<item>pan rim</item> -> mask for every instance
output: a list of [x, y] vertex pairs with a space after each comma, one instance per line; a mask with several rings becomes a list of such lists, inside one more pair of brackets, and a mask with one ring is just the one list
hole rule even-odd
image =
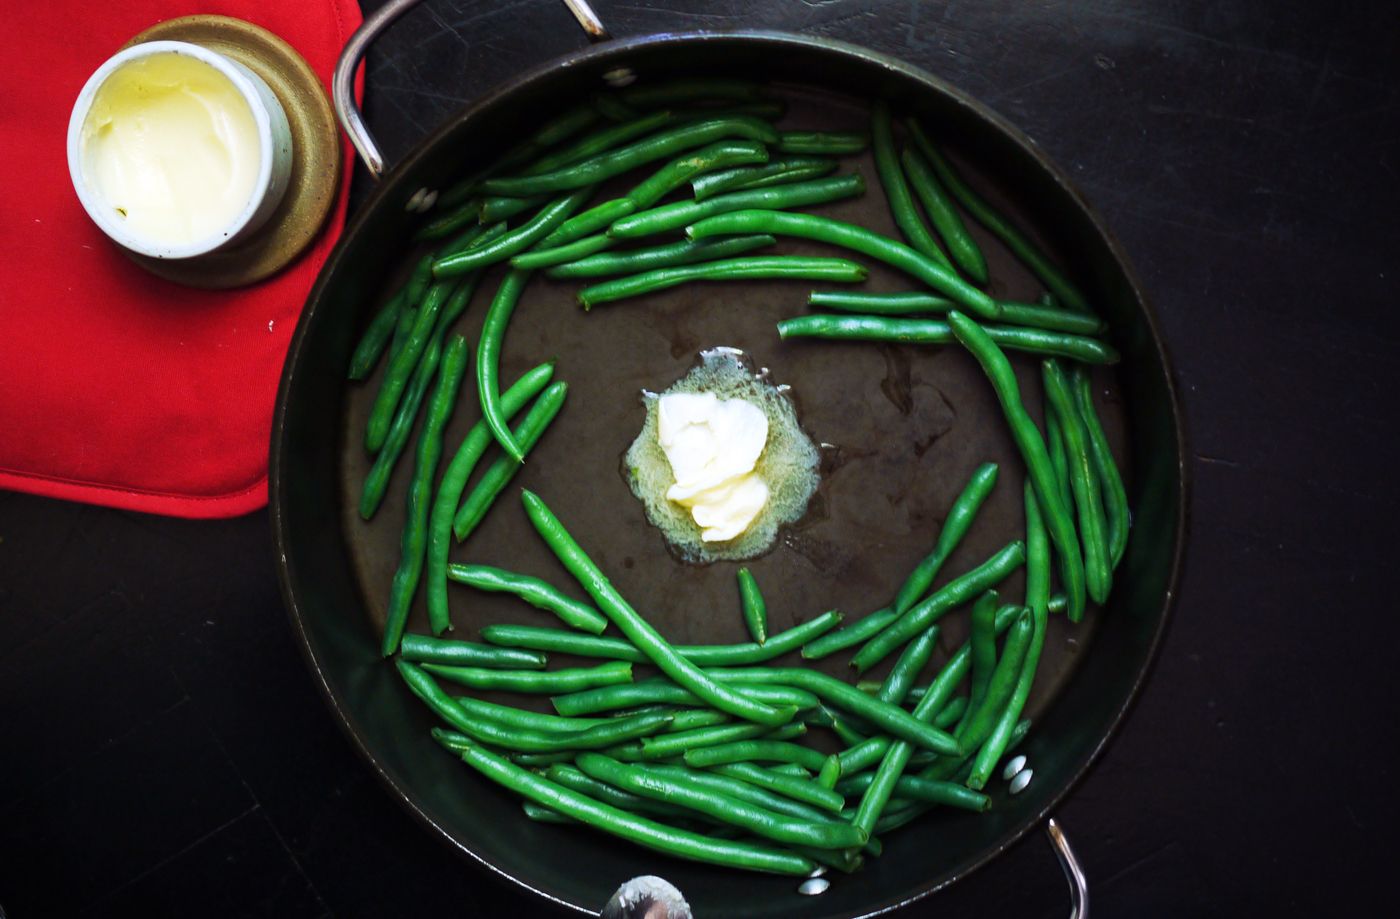
[[853, 57], [945, 97], [983, 120], [1021, 150], [1073, 201], [1116, 262], [1135, 297], [1162, 374], [1176, 442], [1175, 476], [1180, 488], [1173, 521], [1176, 526], [1162, 601], [1144, 661], [1098, 739], [1061, 787], [996, 844], [942, 878], [853, 915], [853, 919], [864, 919], [901, 909], [981, 869], [1017, 843], [1057, 809], [1097, 763], [1131, 711], [1156, 664], [1175, 605], [1185, 561], [1191, 490], [1187, 428], [1173, 361], [1161, 333], [1159, 319], [1126, 252], [1100, 216], [1065, 173], [1024, 132], [990, 107], [934, 74], [903, 61], [852, 43], [771, 30], [738, 29], [686, 31], [617, 39], [558, 57], [504, 82], [459, 108], [441, 127], [423, 139], [378, 184], [351, 219], [313, 285], [291, 341], [279, 383], [271, 433], [269, 506], [280, 591], [301, 653], [326, 704], [353, 747], [395, 799], [419, 824], [441, 836], [451, 847], [494, 874], [561, 907], [594, 916], [596, 909], [563, 899], [510, 872], [457, 839], [417, 798], [412, 790], [399, 784], [367, 745], [352, 708], [330, 682], [318, 655], [318, 642], [307, 628], [293, 586], [288, 562], [290, 537], [283, 490], [288, 402], [310, 326], [351, 241], [393, 201], [398, 199], [418, 163], [465, 123], [549, 73], [666, 46], [732, 42], [788, 48]]

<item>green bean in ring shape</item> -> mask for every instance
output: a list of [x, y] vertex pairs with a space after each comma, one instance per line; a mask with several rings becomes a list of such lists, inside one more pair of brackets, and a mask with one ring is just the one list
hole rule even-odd
[[454, 335], [444, 354], [437, 384], [430, 401], [426, 420], [419, 437], [414, 473], [408, 489], [406, 513], [400, 548], [400, 562], [392, 581], [380, 653], [387, 657], [398, 650], [411, 604], [421, 578], [427, 547], [428, 520], [433, 484], [443, 447], [443, 431], [454, 407], [465, 371], [468, 351], [464, 337]]
[[1131, 524], [1131, 516], [1125, 488], [1106, 436], [1094, 406], [1090, 373], [1086, 368], [1076, 367], [1071, 370], [1071, 379], [1080, 416], [1083, 421], [1088, 444], [1101, 488], [1102, 498], [1107, 520], [1107, 538], [1109, 543], [1111, 564], [1116, 569], [1125, 551]]
[[513, 268], [530, 270], [564, 265], [582, 260], [608, 249], [617, 242], [603, 233], [579, 239], [556, 247], [544, 248], [541, 242], [541, 247], [512, 257], [510, 264]]
[[869, 276], [867, 269], [852, 261], [836, 258], [783, 255], [779, 256], [748, 256], [659, 269], [587, 286], [578, 291], [577, 298], [586, 310], [600, 304], [628, 298], [694, 281], [722, 281], [779, 278], [815, 279], [838, 282], [857, 283]]
[[1069, 308], [1081, 311], [1090, 311], [1085, 297], [1054, 264], [1025, 234], [999, 213], [965, 182], [946, 158], [931, 141], [919, 123], [911, 118], [908, 124], [911, 136], [942, 184], [972, 217], [1003, 241], [1008, 249], [1034, 273], [1059, 300]]
[[549, 548], [592, 597], [597, 606], [639, 650], [669, 678], [713, 707], [741, 719], [777, 726], [791, 719], [789, 713], [755, 701], [717, 682], [683, 657], [629, 604], [578, 545], [559, 520], [538, 496], [527, 490], [522, 492], [527, 514], [535, 528]]
[[781, 152], [793, 154], [838, 155], [849, 155], [863, 152], [870, 144], [869, 134], [857, 131], [845, 132], [783, 131], [778, 139], [776, 147]]
[[538, 652], [480, 644], [474, 642], [447, 640], [414, 633], [408, 633], [403, 636], [400, 649], [403, 659], [420, 663], [435, 663], [507, 669], [543, 669], [547, 663], [546, 655]]
[[478, 343], [476, 367], [476, 382], [483, 418], [496, 441], [509, 456], [521, 464], [524, 460], [524, 452], [515, 439], [501, 408], [498, 373], [499, 361], [506, 329], [513, 311], [530, 276], [530, 272], [511, 269], [503, 278], [488, 310]]
[[[806, 207], [861, 195], [865, 190], [865, 182], [858, 173], [776, 186], [730, 192], [701, 201], [678, 201], [636, 213], [613, 224], [606, 233], [616, 238], [637, 238], [684, 228], [708, 217], [754, 208], [775, 209]], [[726, 233], [717, 235], [731, 236], [756, 234]]]
[[981, 593], [994, 587], [1021, 566], [1025, 558], [1025, 544], [1018, 540], [1008, 544], [979, 566], [953, 579], [902, 615], [874, 637], [852, 657], [851, 664], [858, 674], [863, 673], [899, 647], [952, 610], [970, 601]]
[[945, 267], [952, 268], [952, 264], [940, 247], [916, 206], [894, 145], [891, 116], [888, 103], [878, 99], [872, 107], [871, 122], [871, 137], [876, 169], [894, 222], [910, 247]]
[[[844, 312], [888, 316], [914, 316], [943, 314], [957, 307], [952, 301], [944, 297], [914, 292], [880, 293], [857, 291], [813, 291], [809, 296], [809, 305]], [[1094, 316], [1039, 304], [1001, 300], [1002, 323], [1011, 326], [1021, 326], [1088, 336], [1098, 335], [1106, 329], [1106, 324]]]
[[[657, 703], [682, 706], [697, 706], [706, 704], [700, 697], [666, 679], [654, 678], [637, 682], [557, 695], [551, 698], [551, 703], [559, 714], [569, 716], [592, 714]], [[775, 707], [788, 707], [799, 710], [814, 707], [820, 702], [811, 692], [784, 686], [736, 684], [733, 688], [748, 697]]]
[[739, 137], [770, 143], [777, 141], [777, 133], [769, 123], [759, 118], [741, 117], [707, 119], [671, 128], [639, 141], [601, 154], [588, 160], [550, 172], [513, 177], [488, 179], [482, 183], [482, 192], [492, 195], [529, 195], [544, 192], [561, 191], [593, 185], [641, 165], [725, 138]]
[[664, 776], [644, 771], [596, 753], [584, 753], [577, 758], [577, 766], [584, 772], [599, 780], [639, 795], [672, 804], [679, 804], [730, 825], [737, 826], [763, 837], [787, 844], [807, 845], [827, 849], [837, 849], [863, 845], [867, 837], [842, 823], [814, 823], [793, 819], [689, 782], [679, 777]]
[[1107, 541], [1105, 517], [1099, 487], [1087, 437], [1067, 375], [1057, 360], [1047, 360], [1042, 363], [1042, 375], [1047, 399], [1059, 422], [1064, 443], [1072, 497], [1076, 511], [1088, 594], [1097, 604], [1106, 602], [1111, 586], [1113, 569], [1110, 548]]
[[423, 669], [444, 679], [478, 690], [496, 690], [535, 694], [570, 693], [605, 686], [632, 682], [632, 665], [625, 662], [610, 662], [593, 667], [570, 668], [548, 671], [516, 671], [432, 664], [424, 664]]
[[932, 224], [943, 241], [953, 262], [969, 278], [977, 285], [985, 287], [988, 280], [987, 264], [984, 255], [967, 228], [952, 201], [918, 148], [905, 147], [901, 155], [901, 162], [912, 186]]
[[767, 641], [767, 610], [764, 598], [755, 578], [747, 567], [741, 567], [737, 573], [737, 577], [741, 602], [741, 609], [746, 626], [754, 642], [761, 645]]
[[974, 472], [951, 506], [941, 528], [933, 550], [915, 566], [901, 586], [892, 605], [897, 613], [901, 615], [920, 601], [936, 578], [944, 563], [961, 542], [996, 483], [999, 469], [995, 463], [983, 463]]
[[821, 637], [803, 646], [801, 656], [807, 660], [819, 660], [832, 654], [868, 640], [896, 619], [899, 615], [894, 608], [888, 607], [868, 614], [858, 621]]
[[[777, 240], [772, 236], [757, 235], [704, 241], [699, 243], [685, 240], [649, 247], [593, 255], [550, 268], [545, 273], [552, 278], [576, 278], [638, 273], [654, 269], [714, 260], [733, 256], [774, 244]], [[603, 237], [615, 242], [611, 237]]]
[[761, 738], [687, 749], [683, 755], [686, 765], [698, 768], [706, 768], [719, 764], [741, 762], [787, 762], [796, 763], [811, 771], [821, 771], [825, 765], [827, 757], [815, 749], [787, 741], [771, 740]]
[[1024, 489], [1027, 552], [1026, 603], [1031, 612], [1033, 632], [1016, 682], [1007, 705], [998, 718], [988, 738], [975, 756], [967, 787], [977, 790], [983, 788], [1007, 749], [1031, 691], [1044, 642], [1048, 621], [1048, 608], [1050, 585], [1050, 564], [1048, 539], [1033, 488], [1028, 481]]
[[668, 826], [646, 818], [637, 816], [566, 789], [478, 746], [473, 746], [462, 753], [463, 762], [509, 790], [571, 818], [657, 851], [696, 861], [728, 867], [798, 876], [807, 875], [816, 866], [810, 859], [781, 849], [744, 842], [721, 840]]
[[559, 197], [544, 207], [528, 221], [515, 230], [508, 231], [488, 244], [467, 250], [446, 255], [433, 262], [433, 275], [438, 278], [454, 277], [507, 260], [544, 238], [565, 220], [592, 195], [593, 188], [587, 187]]
[[[434, 634], [440, 634], [450, 627], [447, 592], [448, 558], [451, 545], [451, 523], [470, 476], [494, 438], [484, 420], [478, 420], [469, 431], [443, 473], [430, 515], [427, 567], [427, 608], [430, 625]], [[525, 404], [549, 384], [555, 364], [551, 361], [537, 366], [526, 373], [501, 396], [501, 410], [508, 420], [523, 408]]]
[[[694, 239], [752, 233], [766, 233], [804, 238], [853, 250], [884, 262], [907, 273], [947, 296], [977, 316], [992, 320], [1000, 319], [1000, 307], [996, 300], [962, 279], [954, 270], [901, 243], [857, 225], [818, 215], [771, 210], [741, 210], [702, 219], [686, 228], [687, 237]], [[779, 190], [796, 186], [781, 186]]]
[[568, 386], [563, 381], [552, 384], [541, 394], [513, 433], [514, 440], [521, 452], [520, 462], [508, 456], [502, 456], [491, 464], [473, 489], [467, 495], [453, 520], [453, 535], [460, 542], [465, 540], [476, 528], [489, 510], [500, 493], [519, 470], [523, 459], [541, 438], [561, 409], [567, 396]]
[[[648, 659], [626, 640], [595, 635], [582, 635], [562, 629], [523, 625], [493, 624], [481, 629], [482, 639], [493, 645], [570, 654], [578, 656], [622, 660], [643, 664]], [[841, 620], [841, 613], [832, 609], [804, 623], [770, 636], [764, 644], [750, 642], [722, 645], [676, 645], [676, 651], [698, 666], [734, 666], [764, 662], [798, 649], [806, 642], [834, 628]]]
[[725, 192], [787, 184], [805, 179], [819, 178], [837, 170], [840, 164], [836, 159], [824, 157], [784, 157], [759, 166], [744, 166], [700, 175], [690, 180], [695, 201], [702, 201]]
[[[505, 592], [515, 596], [536, 608], [552, 613], [572, 628], [598, 635], [606, 629], [607, 621], [594, 607], [566, 595], [547, 582], [540, 579], [485, 565], [452, 564], [447, 567], [447, 577], [453, 581], [487, 592]], [[506, 626], [504, 628], [531, 628]], [[571, 636], [577, 633], [563, 633]]]

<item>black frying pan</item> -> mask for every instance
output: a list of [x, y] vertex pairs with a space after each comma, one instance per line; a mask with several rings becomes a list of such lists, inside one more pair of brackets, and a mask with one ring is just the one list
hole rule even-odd
[[[866, 916], [907, 904], [981, 866], [1047, 817], [1103, 748], [1143, 682], [1166, 623], [1181, 560], [1186, 488], [1181, 415], [1155, 320], [1123, 253], [1079, 194], [1027, 138], [992, 112], [923, 71], [851, 45], [775, 33], [692, 33], [607, 42], [534, 70], [465, 109], [385, 176], [345, 232], [314, 288], [293, 339], [279, 393], [272, 438], [271, 507], [283, 589], [294, 627], [333, 711], [367, 761], [414, 816], [474, 861], [563, 906], [594, 912], [625, 878], [658, 873], [681, 887], [699, 916]], [[1135, 528], [1109, 604], [1073, 629], [1055, 616], [1029, 711], [1036, 723], [1023, 747], [1036, 778], [1019, 797], [995, 780], [990, 815], [934, 814], [886, 838], [885, 854], [815, 898], [798, 897], [793, 879], [749, 875], [676, 861], [582, 829], [534, 824], [522, 818], [517, 800], [453, 761], [427, 735], [432, 721], [376, 650], [396, 556], [408, 462], [403, 461], [377, 519], [363, 524], [353, 510], [367, 462], [359, 441], [375, 384], [348, 385], [343, 372], [360, 329], [412, 260], [418, 206], [456, 178], [490, 162], [530, 128], [620, 77], [650, 80], [704, 74], [769, 80], [791, 101], [786, 124], [817, 129], [863, 128], [868, 98], [884, 95], [933, 124], [978, 188], [1041, 238], [1079, 280], [1110, 324], [1123, 364], [1096, 377], [1107, 429], [1128, 476]], [[1019, 501], [1022, 466], [982, 373], [961, 350], [777, 341], [773, 321], [803, 312], [807, 285], [772, 283], [683, 288], [579, 315], [570, 285], [534, 280], [509, 329], [502, 375], [509, 379], [550, 355], [571, 387], [569, 403], [515, 482], [541, 493], [603, 568], [661, 631], [676, 642], [743, 641], [732, 564], [688, 568], [673, 560], [618, 474], [618, 459], [641, 425], [640, 389], [662, 389], [689, 370], [700, 347], [740, 346], [794, 389], [803, 425], [830, 449], [821, 488], [808, 513], [770, 554], [750, 564], [767, 594], [775, 630], [837, 606], [854, 618], [882, 605], [909, 567], [926, 551], [950, 502], [978, 462], [999, 461], [1003, 480], [947, 571], [963, 571], [1024, 530]], [[523, 518], [513, 486], [460, 555], [569, 583]], [[488, 622], [540, 622], [516, 602], [454, 589], [454, 623], [464, 637]], [[859, 163], [873, 191], [821, 211], [896, 235], [868, 162]], [[995, 295], [1032, 299], [1040, 286], [985, 235]], [[404, 2], [373, 16], [347, 49], [347, 76], [367, 43]], [[383, 167], [352, 105], [344, 119], [373, 172]], [[1040, 403], [1036, 362], [1016, 360], [1030, 404]], [[907, 289], [908, 279], [874, 269], [869, 287]], [[465, 407], [448, 430], [449, 450], [476, 417]], [[479, 301], [459, 327], [473, 341], [485, 307]], [[961, 617], [949, 617], [944, 648], [962, 639]], [[1019, 575], [1004, 588], [1018, 597]], [[420, 609], [408, 627], [424, 628]], [[785, 243], [784, 251], [819, 251]]]

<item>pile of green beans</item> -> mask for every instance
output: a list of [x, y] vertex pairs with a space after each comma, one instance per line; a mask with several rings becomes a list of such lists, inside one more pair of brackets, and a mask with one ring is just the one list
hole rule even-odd
[[[928, 127], [876, 100], [866, 130], [822, 132], [777, 127], [786, 105], [747, 80], [693, 79], [634, 86], [596, 95], [544, 124], [496, 164], [443, 191], [436, 212], [412, 238], [421, 248], [408, 275], [370, 319], [347, 368], [351, 380], [366, 381], [384, 364], [363, 436], [374, 462], [361, 495], [360, 514], [374, 516], [409, 437], [418, 436], [380, 651], [395, 661], [406, 686], [441, 720], [431, 739], [482, 776], [519, 794], [528, 820], [591, 826], [670, 855], [735, 868], [802, 876], [820, 864], [851, 872], [884, 850], [879, 838], [936, 806], [981, 813], [1005, 803], [990, 777], [1030, 728], [1025, 718], [1052, 612], [1078, 623], [1090, 602], [1104, 605], [1128, 546], [1131, 517], [1126, 488], [1096, 409], [1094, 369], [1120, 360], [1086, 294], [1026, 231], [990, 206], [938, 145]], [[562, 408], [569, 389], [550, 360], [504, 388], [499, 377], [509, 323], [537, 269], [556, 282], [589, 279], [575, 292], [583, 309], [694, 282], [778, 277], [860, 284], [868, 269], [843, 257], [753, 253], [791, 237], [831, 246], [898, 269], [912, 289], [811, 291], [807, 303], [821, 311], [778, 321], [778, 338], [799, 349], [810, 339], [966, 348], [986, 374], [1028, 472], [1020, 487], [1026, 531], [971, 568], [957, 554], [999, 484], [998, 465], [981, 463], [953, 498], [927, 553], [873, 611], [846, 623], [835, 609], [780, 630], [753, 571], [737, 569], [737, 605], [749, 640], [729, 644], [671, 643], [604, 573], [540, 496], [522, 490], [525, 514], [540, 539], [583, 591], [575, 596], [544, 579], [471, 560], [477, 530]], [[549, 625], [490, 624], [473, 640], [449, 639], [452, 591], [465, 589], [509, 595], [558, 619]], [[835, 218], [799, 211], [865, 194], [865, 179], [840, 161], [868, 150], [898, 239]], [[1045, 287], [1039, 303], [993, 296], [984, 244], [1005, 246]], [[441, 470], [447, 428], [465, 379], [474, 382], [477, 419]], [[856, 678], [891, 657], [884, 679], [859, 683], [781, 660], [799, 651], [803, 661], [846, 652]], [[1044, 396], [1043, 428], [1037, 425], [1007, 351], [1035, 355]], [[475, 346], [452, 332], [483, 278], [496, 282]], [[938, 649], [943, 619], [966, 609], [969, 638], [945, 658]], [[546, 697], [554, 714], [483, 697], [495, 691]], [[410, 615], [421, 586], [431, 635], [410, 630]], [[1025, 566], [1024, 598], [1003, 596]], [[559, 665], [553, 654], [585, 659], [584, 665]], [[597, 196], [615, 178], [624, 190]]]

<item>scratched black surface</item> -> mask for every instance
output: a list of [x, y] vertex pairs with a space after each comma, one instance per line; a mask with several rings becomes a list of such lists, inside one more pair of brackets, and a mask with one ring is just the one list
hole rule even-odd
[[[1195, 485], [1188, 565], [1173, 626], [1151, 684], [1117, 742], [1060, 813], [1091, 875], [1095, 910], [1102, 915], [1334, 914], [1378, 899], [1395, 861], [1396, 605], [1389, 583], [1398, 547], [1393, 396], [1400, 296], [1400, 15], [1386, 2], [915, 2], [599, 2], [596, 7], [616, 35], [688, 28], [773, 27], [847, 39], [901, 56], [960, 85], [1020, 125], [1074, 175], [1126, 246], [1159, 310], [1188, 410]], [[0, 904], [7, 915], [378, 915], [540, 913], [541, 907], [458, 861], [396, 808], [331, 724], [294, 648], [275, 586], [267, 515], [193, 524], [0, 493]], [[460, 103], [523, 67], [576, 48], [582, 39], [557, 1], [427, 0], [374, 49], [368, 69], [369, 121], [393, 159]], [[1047, 846], [1031, 837], [992, 865], [907, 915], [1063, 916], [1066, 893]]]

